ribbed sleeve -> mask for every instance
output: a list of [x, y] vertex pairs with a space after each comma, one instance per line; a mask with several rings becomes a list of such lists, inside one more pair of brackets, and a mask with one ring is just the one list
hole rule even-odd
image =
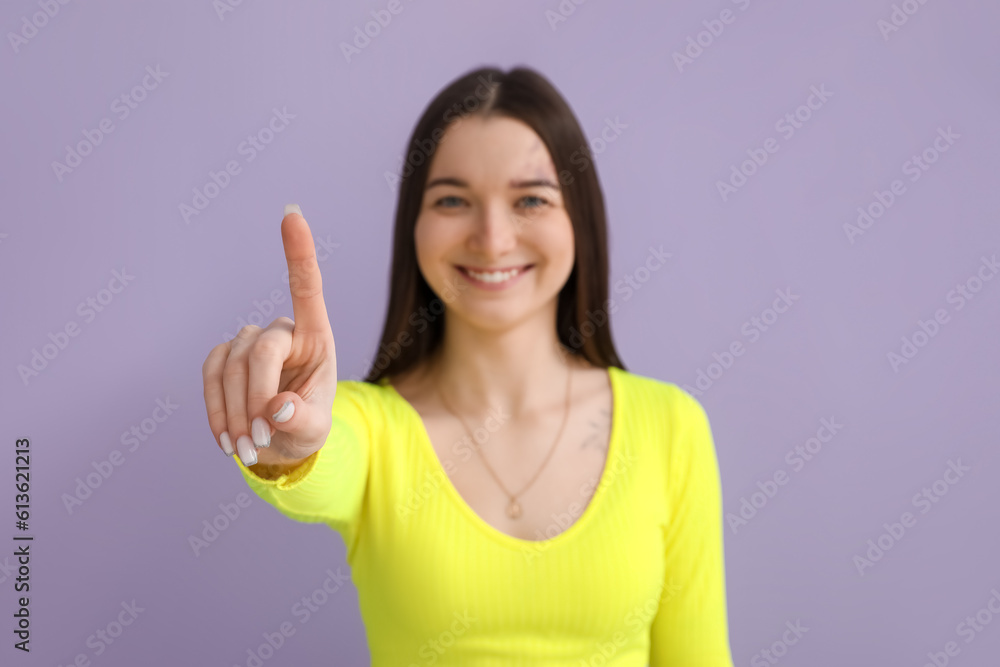
[[333, 405], [331, 429], [323, 447], [290, 472], [273, 479], [264, 479], [242, 463], [238, 456], [233, 456], [248, 485], [256, 494], [283, 514], [296, 521], [310, 523], [325, 523], [341, 534], [347, 544], [352, 545], [357, 534], [368, 477], [372, 448], [371, 428], [366, 415], [364, 390], [354, 381], [339, 381]]
[[676, 385], [670, 385], [671, 390], [668, 450], [667, 491], [669, 518], [665, 538], [665, 563], [667, 575], [657, 614], [651, 626], [650, 667], [682, 666], [686, 667], [733, 667], [729, 646], [724, 563], [722, 497], [717, 457], [710, 425], [705, 410], [695, 398]]

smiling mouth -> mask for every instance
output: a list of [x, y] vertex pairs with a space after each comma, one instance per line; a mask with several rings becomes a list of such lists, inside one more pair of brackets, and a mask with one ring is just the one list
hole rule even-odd
[[486, 271], [480, 271], [456, 264], [456, 268], [465, 275], [481, 282], [496, 284], [504, 283], [518, 276], [533, 267], [533, 263], [528, 265], [516, 266], [505, 269]]

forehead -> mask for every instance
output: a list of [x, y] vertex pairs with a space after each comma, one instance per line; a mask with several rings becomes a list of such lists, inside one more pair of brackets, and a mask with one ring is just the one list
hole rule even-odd
[[555, 169], [552, 159], [540, 137], [526, 123], [508, 117], [494, 117], [487, 119], [477, 116], [471, 116], [457, 121], [448, 128], [434, 152], [428, 175], [429, 179], [451, 176], [461, 178], [472, 183], [517, 178], [546, 178], [555, 181]]

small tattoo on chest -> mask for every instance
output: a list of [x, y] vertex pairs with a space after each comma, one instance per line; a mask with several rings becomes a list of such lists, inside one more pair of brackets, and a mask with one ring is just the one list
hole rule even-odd
[[581, 446], [581, 450], [589, 447], [593, 447], [602, 451], [606, 451], [608, 446], [607, 439], [608, 428], [610, 421], [610, 412], [605, 409], [598, 411], [598, 416], [588, 420], [588, 434], [585, 438]]

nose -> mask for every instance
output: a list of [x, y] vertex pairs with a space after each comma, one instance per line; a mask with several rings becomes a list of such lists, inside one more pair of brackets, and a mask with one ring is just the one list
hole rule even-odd
[[469, 238], [469, 248], [490, 261], [500, 258], [517, 247], [518, 241], [518, 234], [520, 227], [515, 215], [500, 202], [483, 208], [481, 213], [474, 222], [474, 229]]

